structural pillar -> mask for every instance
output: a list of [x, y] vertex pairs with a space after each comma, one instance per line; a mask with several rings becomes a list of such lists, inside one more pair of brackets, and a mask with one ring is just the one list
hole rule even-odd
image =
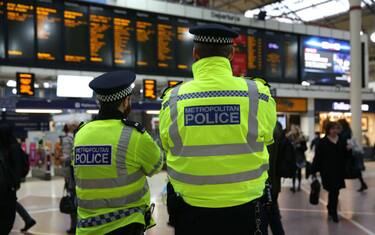
[[350, 96], [351, 109], [352, 119], [351, 125], [353, 133], [353, 136], [356, 140], [360, 145], [362, 141], [361, 119], [362, 113], [361, 106], [362, 102], [361, 83], [362, 82], [361, 75], [361, 41], [360, 37], [361, 23], [361, 0], [349, 0], [350, 4], [350, 27], [351, 61], [351, 67], [350, 69], [351, 73]]

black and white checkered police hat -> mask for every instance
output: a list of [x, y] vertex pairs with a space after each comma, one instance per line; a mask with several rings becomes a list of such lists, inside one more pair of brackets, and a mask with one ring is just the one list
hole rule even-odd
[[132, 85], [136, 78], [135, 73], [130, 71], [120, 70], [122, 71], [118, 71], [108, 72], [99, 76], [94, 79], [89, 83], [89, 87], [94, 90], [95, 93], [98, 100], [102, 102], [111, 102], [119, 100], [131, 95], [134, 85]]
[[203, 25], [196, 26], [189, 28], [189, 32], [194, 35], [194, 42], [198, 43], [215, 44], [232, 44], [234, 38], [238, 37], [239, 34], [235, 31], [223, 25], [217, 24], [205, 24]]

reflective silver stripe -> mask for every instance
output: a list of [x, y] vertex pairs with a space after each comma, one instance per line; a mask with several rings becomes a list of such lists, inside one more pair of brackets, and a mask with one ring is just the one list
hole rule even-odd
[[117, 169], [117, 175], [120, 176], [125, 175], [127, 174], [126, 167], [126, 151], [127, 151], [131, 135], [131, 134], [133, 130], [131, 127], [125, 126], [124, 125], [117, 147], [116, 161]]
[[78, 187], [84, 189], [109, 188], [113, 188], [128, 185], [133, 183], [137, 181], [143, 177], [144, 173], [140, 170], [139, 170], [134, 173], [129, 175], [122, 175], [116, 178], [96, 179], [78, 179], [77, 178], [76, 183]]
[[138, 201], [139, 200], [148, 192], [149, 188], [147, 183], [146, 181], [144, 187], [140, 190], [128, 195], [119, 198], [99, 199], [89, 200], [85, 200], [78, 198], [78, 207], [88, 209], [112, 208], [121, 207], [127, 204]]
[[151, 176], [160, 168], [163, 163], [163, 155], [161, 154], [159, 161], [155, 164], [152, 170], [146, 175], [150, 177]]
[[264, 164], [257, 169], [247, 171], [238, 173], [222, 175], [207, 175], [201, 176], [193, 175], [182, 173], [180, 173], [169, 167], [168, 168], [168, 175], [174, 179], [183, 183], [195, 185], [205, 185], [220, 184], [235, 183], [242, 182], [259, 178], [263, 173], [263, 172], [268, 170], [269, 166], [268, 164]]
[[[178, 93], [181, 86], [176, 87], [172, 90], [169, 102], [170, 106], [170, 117], [172, 121], [169, 130], [170, 137], [174, 144], [174, 146], [171, 150], [172, 154], [176, 156], [187, 156], [191, 157], [196, 156], [211, 156], [230, 155], [263, 152], [264, 144], [256, 141], [258, 134], [258, 122], [257, 118], [259, 98], [258, 89], [256, 83], [251, 80], [246, 80], [248, 87], [249, 104], [248, 123], [247, 143], [235, 144], [207, 145], [183, 146], [181, 138], [179, 134], [177, 105], [178, 99]], [[227, 96], [231, 96], [230, 92]]]

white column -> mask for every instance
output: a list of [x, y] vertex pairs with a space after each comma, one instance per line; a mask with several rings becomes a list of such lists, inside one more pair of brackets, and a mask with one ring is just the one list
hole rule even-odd
[[303, 132], [305, 136], [309, 138], [309, 141], [311, 141], [314, 136], [315, 130], [315, 122], [314, 103], [314, 99], [312, 98], [308, 98], [307, 105], [307, 113], [301, 115], [301, 129]]
[[361, 106], [362, 102], [361, 91], [361, 81], [362, 83], [361, 74], [361, 42], [360, 38], [361, 22], [361, 0], [349, 0], [350, 4], [350, 33], [351, 55], [351, 75], [350, 96], [352, 119], [351, 125], [353, 133], [353, 137], [356, 138], [358, 143], [361, 143], [362, 136], [361, 123]]

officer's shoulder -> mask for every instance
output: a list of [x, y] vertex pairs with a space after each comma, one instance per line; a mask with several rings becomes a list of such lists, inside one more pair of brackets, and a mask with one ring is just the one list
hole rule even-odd
[[73, 136], [77, 136], [75, 135], [88, 123], [90, 122], [80, 122], [80, 123], [76, 129], [75, 127], [75, 130], [73, 132]]
[[269, 83], [265, 80], [263, 78], [257, 77], [246, 77], [244, 78], [250, 80], [260, 83], [262, 85], [263, 85], [269, 88], [271, 87]]
[[162, 99], [169, 94], [172, 90], [174, 88], [183, 84], [183, 81], [181, 81], [172, 86], [168, 87], [164, 89], [160, 98]]
[[140, 122], [136, 122], [128, 119], [122, 119], [122, 123], [127, 126], [134, 128], [139, 132], [143, 134], [144, 132], [145, 134], [146, 129]]

